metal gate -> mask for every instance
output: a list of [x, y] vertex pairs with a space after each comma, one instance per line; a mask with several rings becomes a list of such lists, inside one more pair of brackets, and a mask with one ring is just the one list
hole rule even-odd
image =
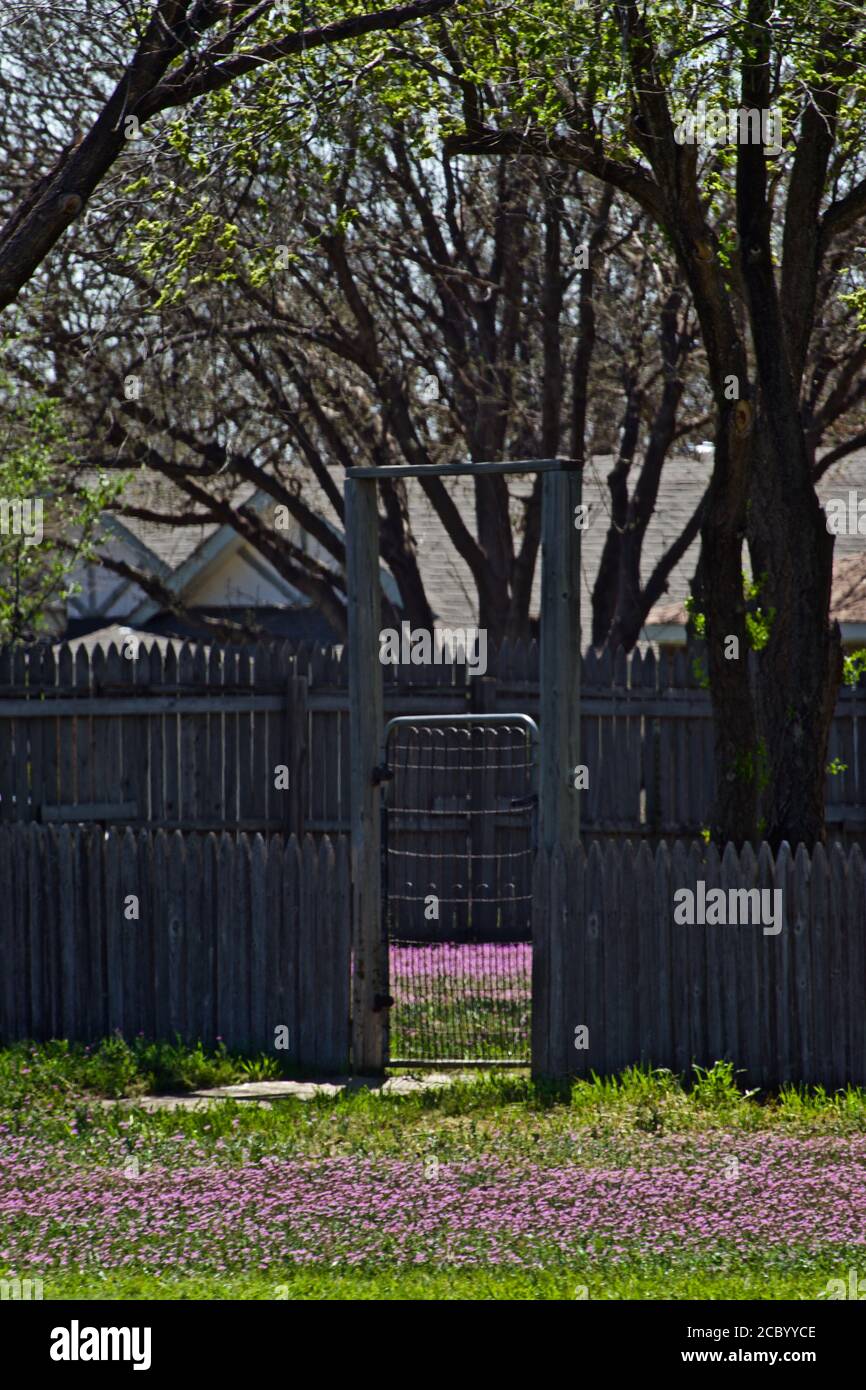
[[532, 868], [536, 841], [538, 729], [532, 718], [520, 714], [407, 717], [390, 720], [384, 734], [382, 825], [383, 912], [389, 963], [389, 1064], [420, 1063], [528, 1063], [530, 1057]]

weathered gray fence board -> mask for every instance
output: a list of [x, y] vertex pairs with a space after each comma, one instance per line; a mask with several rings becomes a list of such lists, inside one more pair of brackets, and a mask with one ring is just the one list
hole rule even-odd
[[[783, 1084], [866, 1085], [866, 918], [864, 864], [860, 848], [816, 848], [811, 860], [801, 846], [794, 857], [784, 845], [775, 859], [766, 845], [757, 857], [748, 845], [739, 855], [728, 845], [722, 858], [702, 844], [661, 846], [655, 851], [608, 845], [603, 852], [594, 841], [586, 858], [580, 846], [564, 857], [540, 851], [535, 864], [534, 890], [538, 928], [535, 945], [533, 1016], [534, 1071], [557, 1074], [611, 1074], [636, 1061], [690, 1075], [692, 1068], [730, 1059], [746, 1085], [767, 1088]], [[695, 892], [700, 881], [710, 889], [782, 891], [782, 930], [774, 935], [769, 917], [744, 924], [674, 921], [674, 894], [683, 887]], [[589, 1049], [563, 1045], [579, 1021], [589, 1025]], [[560, 963], [561, 980], [553, 980], [550, 963]], [[582, 969], [575, 972], [567, 961], [582, 959]]]
[[249, 913], [250, 909], [249, 882], [249, 840], [245, 834], [238, 837], [233, 849], [233, 884], [232, 919], [230, 933], [230, 1008], [228, 1012], [228, 1035], [240, 1039], [242, 1046], [248, 1047], [250, 1043]]
[[[203, 869], [201, 887], [199, 928], [201, 985], [198, 1016], [199, 1035], [204, 1038], [216, 1036], [216, 1002], [217, 942], [213, 927], [217, 917], [216, 897], [218, 890], [218, 840], [212, 832], [203, 838], [202, 855]], [[273, 929], [280, 918], [277, 912]]]
[[336, 1002], [332, 991], [327, 990], [327, 979], [334, 956], [334, 929], [336, 870], [333, 848], [326, 838], [318, 848], [316, 873], [315, 936], [306, 949], [315, 961], [315, 1001], [311, 998], [306, 1005], [307, 1012], [316, 1017], [314, 1064], [321, 1070], [332, 1070], [336, 1066], [331, 1047], [336, 1022], [334, 1011]]
[[169, 838], [167, 844], [168, 884], [168, 971], [169, 1029], [172, 1034], [182, 1034], [186, 1019], [184, 995], [187, 953], [188, 920], [185, 910], [184, 880], [185, 874], [185, 840], [180, 832], [174, 832]]
[[[639, 847], [635, 869], [637, 884], [636, 922], [637, 944], [637, 1023], [639, 1048], [634, 1059], [644, 1064], [648, 1063], [653, 1054], [654, 1025], [658, 990], [656, 977], [658, 965], [654, 947], [654, 919], [655, 877], [652, 853], [644, 841]], [[580, 903], [580, 887], [576, 882], [572, 891]], [[573, 855], [573, 860], [579, 862], [579, 856]]]
[[566, 910], [563, 918], [564, 956], [562, 991], [562, 1006], [566, 1036], [562, 1042], [566, 1061], [563, 1071], [568, 1071], [583, 1054], [577, 1047], [576, 1029], [587, 1026], [587, 994], [584, 964], [584, 933], [578, 930], [568, 911], [568, 904], [576, 904], [580, 911], [585, 901], [586, 856], [579, 845], [576, 852], [566, 857]]
[[[5, 962], [14, 962], [15, 946], [14, 940], [15, 924], [15, 896], [8, 888], [0, 896], [0, 947]], [[9, 886], [13, 883], [14, 864], [13, 828], [0, 825], [0, 882]], [[9, 1020], [9, 1027], [14, 1027], [16, 1004], [15, 992], [19, 985], [15, 980], [13, 969], [8, 967], [3, 970], [0, 982], [0, 993], [5, 1018]]]
[[122, 855], [126, 841], [126, 831], [123, 838], [112, 834], [104, 844], [104, 892], [105, 914], [106, 980], [106, 1029], [110, 1034], [116, 1030], [126, 1034], [129, 1026], [124, 996], [124, 909], [126, 894], [135, 890], [126, 888], [123, 879]]
[[[157, 1027], [157, 1016], [155, 982], [156, 974], [156, 933], [152, 931], [142, 932], [129, 933], [130, 944], [134, 949], [134, 957], [138, 971], [137, 1009], [140, 1021], [138, 1028], [148, 1036], [155, 1036]], [[137, 836], [137, 851], [135, 859], [140, 907], [140, 920], [150, 922], [159, 920], [155, 915], [154, 866], [155, 836], [142, 830]]]
[[288, 1025], [290, 1037], [290, 1056], [296, 1060], [302, 1055], [301, 1048], [298, 977], [301, 911], [301, 888], [302, 876], [300, 850], [297, 837], [291, 836], [283, 853], [283, 865], [282, 920], [285, 926], [280, 945], [282, 996], [284, 1014], [279, 1021]]
[[823, 847], [818, 845], [811, 856], [811, 922], [810, 926], [811, 964], [810, 982], [812, 986], [816, 1068], [823, 1074], [829, 1073], [831, 1061], [830, 1020], [828, 990], [829, 920], [829, 878], [826, 854]]
[[[349, 1061], [351, 890], [347, 843], [305, 840], [301, 862], [296, 841], [238, 838], [109, 830], [31, 825], [0, 825], [0, 1041], [60, 1036], [89, 1042], [118, 1029], [129, 1039], [139, 1032], [171, 1040], [176, 1036], [213, 1045], [219, 1036], [231, 1047], [271, 1051], [280, 1025], [289, 1027], [289, 1049], [278, 1057], [315, 1070], [344, 1071]], [[138, 915], [123, 910], [132, 897], [138, 899]]]
[[[606, 1000], [604, 989], [604, 935], [606, 928], [602, 853], [599, 845], [595, 842], [590, 849], [586, 866], [585, 931], [584, 955], [586, 1023], [589, 1034], [589, 1047], [585, 1053], [586, 1071], [597, 1070], [601, 1062], [605, 1026]], [[538, 1027], [544, 1027], [543, 1017], [538, 1023]], [[575, 1056], [584, 1057], [584, 1054], [576, 1052]]]
[[[178, 798], [179, 814], [181, 818], [198, 818], [199, 810], [195, 794], [196, 760], [196, 739], [199, 716], [182, 710], [179, 719]], [[180, 650], [178, 661], [178, 680], [181, 685], [193, 686], [193, 655], [189, 643], [184, 643]]]
[[103, 1036], [106, 1032], [106, 1012], [107, 982], [104, 969], [104, 949], [107, 907], [103, 860], [104, 840], [99, 834], [89, 837], [82, 858], [86, 879], [86, 898], [88, 949], [88, 975], [86, 999], [87, 1006], [86, 1025], [91, 1036]]
[[263, 924], [264, 942], [264, 970], [268, 985], [263, 1027], [274, 1041], [276, 1027], [289, 1029], [287, 1045], [282, 1051], [288, 1056], [293, 1042], [285, 1004], [284, 975], [281, 966], [280, 951], [283, 919], [282, 910], [283, 859], [276, 846], [271, 854], [263, 851], [265, 860], [264, 881], [264, 920]]
[[319, 923], [317, 912], [317, 867], [315, 849], [312, 839], [308, 835], [304, 841], [301, 852], [300, 920], [303, 924], [303, 934], [299, 944], [298, 964], [299, 1052], [304, 1056], [314, 1060], [317, 1054], [317, 1007], [318, 965], [316, 936]]
[[784, 929], [778, 939], [778, 955], [774, 981], [776, 1033], [776, 1053], [780, 1074], [789, 1075], [794, 1066], [793, 1021], [791, 1009], [791, 1002], [794, 996], [793, 955], [792, 950], [796, 920], [796, 897], [794, 864], [789, 845], [784, 844], [777, 855], [774, 878], [774, 886], [783, 891]]
[[345, 1040], [349, 1033], [351, 1018], [350, 986], [351, 932], [352, 892], [349, 846], [345, 836], [335, 841], [336, 874], [335, 879], [335, 899], [332, 916], [331, 958], [327, 963], [327, 992], [333, 1000], [332, 1026], [328, 1038], [328, 1069], [339, 1069], [343, 1066], [346, 1053]]
[[[224, 717], [220, 702], [217, 707], [208, 713], [206, 730], [207, 744], [205, 753], [206, 763], [204, 798], [204, 817], [215, 822], [222, 812], [224, 804], [223, 771], [225, 736]], [[207, 665], [207, 684], [211, 688], [221, 692], [223, 677], [222, 652], [215, 644], [210, 650]]]
[[844, 1085], [847, 1069], [847, 1030], [837, 1022], [846, 1016], [845, 990], [846, 986], [848, 932], [846, 923], [847, 873], [846, 857], [841, 845], [835, 844], [830, 851], [830, 912], [829, 917], [830, 939], [828, 956], [833, 1085]]
[[847, 1069], [849, 1074], [866, 1049], [866, 1010], [860, 1006], [859, 992], [860, 984], [866, 974], [866, 876], [862, 851], [855, 845], [852, 849], [848, 861], [847, 902], [846, 906], [848, 930], [846, 935], [848, 955], [848, 961], [846, 1010], [848, 1019], [848, 1038]]
[[[723, 942], [718, 932], [708, 931], [705, 936], [705, 978], [706, 982], [705, 1009], [706, 1032], [705, 1041], [705, 1053], [722, 1057], [724, 1053], [722, 1022], [722, 968], [724, 955]], [[720, 864], [718, 852], [714, 845], [707, 845], [705, 853], [703, 876], [707, 885], [707, 892], [720, 887]]]
[[[169, 642], [164, 650], [142, 642], [134, 659], [111, 647], [106, 655], [67, 645], [0, 648], [0, 821], [36, 820], [126, 822], [153, 828], [273, 833], [341, 833], [348, 830], [350, 756], [346, 654], [305, 645], [205, 646]], [[710, 703], [686, 656], [588, 654], [582, 659], [581, 760], [589, 769], [589, 789], [580, 793], [582, 832], [630, 837], [696, 836], [709, 819], [713, 788], [713, 734]], [[539, 718], [537, 644], [514, 643], [489, 654], [489, 675], [481, 682], [467, 678], [464, 666], [386, 668], [385, 709], [388, 714], [467, 713], [482, 696], [493, 714], [515, 710]], [[827, 821], [847, 837], [866, 833], [866, 680], [862, 689], [840, 691], [827, 761], [838, 758], [845, 768], [826, 780]], [[274, 788], [274, 766], [282, 762], [290, 769], [288, 792]]]
[[[738, 1006], [741, 1055], [752, 1059], [759, 1055], [760, 1045], [759, 949], [756, 930], [737, 930], [736, 935], [738, 975], [735, 985]], [[756, 885], [757, 867], [754, 853], [750, 845], [745, 845], [739, 857], [739, 869], [735, 883], [750, 889]], [[760, 1084], [760, 1079], [754, 1078]]]
[[153, 980], [154, 1028], [155, 1035], [161, 1038], [171, 1037], [170, 1006], [170, 942], [171, 924], [169, 919], [167, 845], [165, 831], [158, 831], [154, 837], [152, 850], [153, 856], [152, 905], [155, 920], [161, 924], [161, 930], [154, 934]]
[[551, 925], [550, 894], [552, 875], [548, 870], [549, 858], [546, 852], [536, 857], [533, 880], [533, 926], [531, 1048], [539, 1074], [546, 1074], [552, 1069], [551, 1052], [555, 1053], [558, 1041], [554, 1035], [551, 1023], [550, 980], [550, 929]]

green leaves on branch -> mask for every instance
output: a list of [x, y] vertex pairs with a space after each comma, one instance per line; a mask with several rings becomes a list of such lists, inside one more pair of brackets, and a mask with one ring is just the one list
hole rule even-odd
[[843, 657], [843, 683], [850, 687], [856, 687], [866, 668], [866, 649], [861, 648]]
[[68, 484], [77, 466], [59, 401], [49, 396], [29, 395], [14, 391], [7, 377], [0, 371], [0, 588], [0, 642], [32, 640], [49, 627], [53, 610], [60, 610], [78, 588], [71, 575], [77, 562], [95, 559], [94, 539], [100, 515], [121, 490], [126, 479], [100, 477], [83, 479], [73, 493]]

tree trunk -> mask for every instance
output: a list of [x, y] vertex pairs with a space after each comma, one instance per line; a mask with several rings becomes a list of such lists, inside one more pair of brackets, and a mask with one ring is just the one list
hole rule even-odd
[[758, 752], [755, 713], [749, 674], [749, 657], [742, 575], [742, 557], [748, 489], [749, 435], [752, 411], [746, 402], [737, 402], [737, 408], [722, 410], [716, 442], [716, 459], [701, 532], [702, 548], [694, 587], [700, 610], [705, 614], [708, 675], [714, 719], [714, 746], [716, 773], [716, 799], [711, 815], [711, 835], [717, 843], [733, 842], [738, 846], [755, 838], [757, 826], [757, 778]]
[[[842, 649], [838, 623], [828, 620], [834, 543], [810, 479], [797, 487], [782, 468], [768, 466], [766, 455], [773, 446], [766, 415], [762, 412], [756, 447], [764, 457], [754, 461], [748, 537], [755, 579], [761, 583], [757, 601], [769, 620], [769, 640], [758, 656], [760, 676], [756, 694], [758, 732], [765, 755], [764, 785], [761, 790], [762, 835], [776, 849], [784, 840], [795, 846], [802, 841], [808, 848], [825, 839], [824, 811], [825, 773], [829, 735], [842, 673]], [[791, 549], [792, 536], [797, 536], [797, 551]]]
[[[824, 839], [824, 785], [827, 744], [841, 671], [841, 645], [838, 625], [829, 623], [833, 546], [814, 487], [800, 409], [798, 384], [803, 360], [795, 342], [805, 311], [790, 304], [787, 333], [778, 292], [770, 229], [772, 216], [766, 165], [760, 146], [738, 145], [737, 219], [740, 259], [754, 346], [758, 386], [750, 487], [749, 540], [763, 607], [770, 618], [768, 641], [761, 654], [756, 704], [762, 763], [762, 833], [774, 848], [784, 841], [811, 846]], [[743, 67], [743, 102], [762, 110], [769, 105], [769, 68], [766, 51], [766, 0], [751, 0], [756, 39], [754, 59]], [[792, 553], [791, 538], [797, 539], [797, 553]]]

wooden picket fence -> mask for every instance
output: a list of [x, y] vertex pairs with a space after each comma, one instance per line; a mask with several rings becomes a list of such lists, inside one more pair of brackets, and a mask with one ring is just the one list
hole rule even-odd
[[[536, 857], [533, 935], [533, 1055], [535, 1071], [548, 1075], [614, 1074], [630, 1064], [641, 1063], [682, 1073], [729, 1058], [741, 1072], [740, 1082], [763, 1088], [786, 1082], [820, 1084], [829, 1088], [866, 1083], [866, 879], [861, 848], [817, 847], [811, 857], [801, 845], [794, 853], [784, 844], [775, 859], [765, 844], [757, 857], [749, 846], [738, 855], [730, 845], [720, 857], [714, 847], [678, 842], [671, 848], [612, 844]], [[700, 878], [710, 887], [782, 889], [783, 925], [779, 935], [765, 935], [761, 926], [681, 925], [674, 921], [674, 891], [695, 887]]]
[[0, 827], [0, 1040], [61, 1037], [90, 1042], [120, 1030], [126, 1037], [175, 1038], [264, 1052], [309, 1071], [344, 1071], [349, 1062], [350, 893], [347, 843], [255, 837], [46, 827], [22, 824]]
[[[589, 850], [537, 854], [534, 872], [532, 1027], [533, 1070], [541, 1076], [609, 1075], [637, 1063], [683, 1072], [729, 1058], [748, 1086], [773, 1087], [785, 1082], [866, 1086], [866, 868], [860, 847], [770, 852], [677, 843], [670, 847], [593, 842]], [[112, 1033], [225, 1044], [247, 1051], [263, 1051], [309, 1072], [343, 1072], [350, 1063], [351, 897], [348, 843], [289, 839], [29, 825], [0, 826], [0, 1044], [23, 1038], [93, 1041]], [[759, 926], [680, 925], [674, 919], [675, 890], [696, 887], [700, 879], [710, 889], [781, 889], [784, 921], [777, 936]], [[275, 1053], [275, 1043], [284, 1028], [288, 1048]]]
[[[0, 649], [0, 822], [93, 823], [175, 830], [343, 835], [349, 828], [349, 710], [346, 655], [342, 649], [272, 643], [249, 647], [142, 641], [134, 660], [112, 645], [107, 651], [66, 644]], [[589, 770], [589, 789], [581, 792], [581, 825], [586, 836], [696, 838], [708, 820], [713, 794], [713, 743], [710, 701], [684, 652], [658, 658], [653, 652], [597, 656], [589, 650], [582, 667], [581, 759]], [[384, 667], [386, 715], [484, 712], [539, 714], [537, 644], [506, 643], [490, 654], [487, 676], [471, 679], [462, 665]], [[850, 839], [866, 831], [866, 684], [840, 692], [827, 760], [843, 767], [826, 781], [827, 825]]]

